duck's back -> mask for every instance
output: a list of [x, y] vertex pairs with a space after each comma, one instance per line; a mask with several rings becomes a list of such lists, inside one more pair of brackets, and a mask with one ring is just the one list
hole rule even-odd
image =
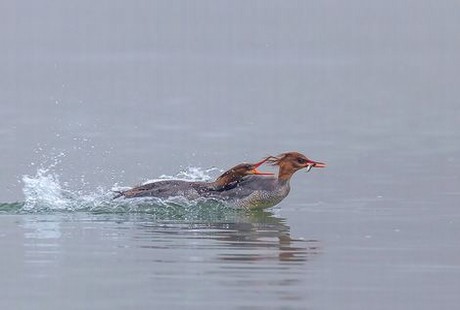
[[166, 180], [162, 181], [159, 181], [142, 185], [123, 192], [122, 191], [122, 196], [127, 198], [146, 197], [167, 198], [177, 196], [182, 196], [188, 198], [195, 198], [199, 196], [199, 192], [205, 190], [207, 183], [203, 182], [193, 182], [182, 180]]

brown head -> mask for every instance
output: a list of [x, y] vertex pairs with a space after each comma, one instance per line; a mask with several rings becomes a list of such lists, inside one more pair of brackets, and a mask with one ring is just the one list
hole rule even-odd
[[270, 159], [266, 158], [259, 162], [253, 164], [247, 163], [238, 164], [225, 172], [220, 176], [214, 182], [216, 186], [220, 187], [225, 186], [233, 182], [236, 182], [240, 180], [245, 176], [252, 175], [273, 175], [273, 173], [267, 172], [260, 172], [257, 168]]
[[323, 168], [327, 165], [325, 163], [314, 161], [308, 158], [304, 155], [300, 153], [296, 152], [289, 152], [274, 156], [269, 156], [265, 160], [273, 165], [279, 165], [279, 173], [278, 178], [282, 180], [289, 180], [295, 172], [301, 169], [306, 168], [308, 173], [312, 168]]

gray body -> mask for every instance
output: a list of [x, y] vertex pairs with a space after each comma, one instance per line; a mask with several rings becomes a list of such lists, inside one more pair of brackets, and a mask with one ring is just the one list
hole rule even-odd
[[253, 208], [268, 208], [274, 206], [280, 202], [289, 194], [290, 188], [289, 181], [280, 181], [278, 178], [269, 176], [248, 176], [243, 178], [236, 187], [217, 193], [210, 193], [209, 197], [210, 197], [222, 200], [235, 207], [252, 209]]
[[[193, 182], [181, 180], [167, 180], [146, 184], [125, 192], [124, 196], [127, 198], [146, 197], [155, 197], [163, 199], [178, 196], [184, 197], [191, 200], [201, 198], [209, 198], [223, 201], [236, 208], [268, 208], [274, 206], [283, 200], [288, 194], [290, 190], [289, 181], [283, 181], [271, 176], [253, 176], [245, 176], [241, 181], [223, 189], [221, 188], [217, 189], [206, 182]], [[132, 195], [128, 193], [132, 191]]]
[[188, 199], [196, 199], [200, 197], [203, 192], [210, 191], [214, 189], [209, 183], [205, 182], [193, 182], [182, 180], [165, 180], [163, 181], [159, 181], [139, 186], [127, 191], [126, 191], [121, 194], [127, 198], [148, 197], [155, 197], [159, 198], [164, 199], [171, 197], [180, 196], [184, 197]]

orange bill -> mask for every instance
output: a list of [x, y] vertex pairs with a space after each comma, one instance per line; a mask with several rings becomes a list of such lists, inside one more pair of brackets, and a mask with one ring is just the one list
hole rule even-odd
[[258, 175], [274, 175], [274, 173], [268, 172], [262, 172], [256, 169], [253, 169], [252, 172], [253, 174]]
[[322, 168], [326, 167], [326, 164], [324, 163], [311, 160], [308, 160], [306, 168], [308, 173], [312, 168]]
[[318, 162], [311, 160], [307, 163], [310, 165], [314, 167], [315, 168], [322, 168], [326, 167], [326, 164], [321, 162]]
[[258, 162], [254, 164], [253, 163], [254, 168], [251, 172], [256, 175], [274, 175], [274, 173], [268, 172], [262, 172], [256, 169], [268, 160], [269, 159], [268, 157]]

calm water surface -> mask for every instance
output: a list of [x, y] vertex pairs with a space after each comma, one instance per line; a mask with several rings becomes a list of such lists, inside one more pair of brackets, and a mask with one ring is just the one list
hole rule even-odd
[[[0, 164], [0, 309], [363, 309], [457, 309], [460, 302], [460, 108], [459, 5], [456, 0], [433, 4], [429, 1], [329, 1], [321, 2], [293, 1], [233, 2], [197, 1], [186, 3], [163, 1], [105, 2], [81, 1], [26, 3], [8, 0], [0, 5]], [[112, 187], [131, 186], [159, 176], [209, 180], [231, 165], [294, 149], [327, 164], [327, 168], [294, 175], [291, 194], [277, 208], [248, 213], [212, 203], [160, 202], [114, 202], [109, 198]]]

